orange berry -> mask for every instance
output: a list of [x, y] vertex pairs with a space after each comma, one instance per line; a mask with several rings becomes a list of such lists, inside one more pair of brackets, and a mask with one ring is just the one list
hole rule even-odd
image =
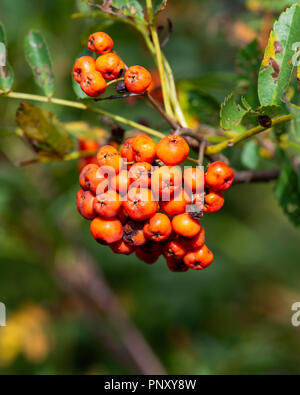
[[128, 91], [130, 92], [139, 94], [145, 92], [150, 85], [152, 80], [150, 72], [148, 70], [141, 66], [132, 66], [128, 68], [128, 69], [125, 73], [125, 85]]
[[122, 239], [123, 234], [123, 230], [121, 222], [117, 219], [103, 219], [97, 216], [91, 223], [90, 229], [92, 235], [98, 243], [103, 243], [110, 244], [118, 241]]
[[128, 255], [132, 253], [134, 251], [134, 247], [126, 243], [122, 240], [119, 241], [115, 243], [109, 245], [112, 251], [118, 254]]
[[187, 265], [186, 266], [182, 260], [179, 260], [170, 258], [166, 258], [166, 262], [168, 267], [170, 271], [175, 272], [185, 272], [190, 269], [189, 268]]
[[105, 170], [113, 176], [119, 173], [119, 172], [122, 167], [123, 161], [118, 151], [113, 147], [109, 145], [104, 145], [106, 146], [101, 147], [97, 154], [97, 159], [100, 167], [105, 167]]
[[136, 137], [135, 137], [132, 142], [133, 160], [136, 162], [144, 162], [153, 163], [151, 162], [155, 159], [156, 153], [156, 144], [153, 139], [146, 135], [141, 135]]
[[139, 187], [143, 187], [148, 188], [151, 184], [151, 179], [152, 167], [150, 163], [146, 162], [139, 162], [134, 164], [130, 167], [129, 174], [130, 183], [134, 185], [131, 186]]
[[164, 253], [165, 258], [169, 258], [177, 260], [182, 260], [186, 254], [188, 252], [187, 251], [182, 242], [178, 239], [174, 239], [174, 240], [169, 241], [165, 246], [163, 250], [163, 255]]
[[104, 93], [106, 89], [107, 85], [106, 82], [100, 73], [95, 70], [85, 74], [83, 76], [80, 84], [81, 88], [88, 96], [93, 97], [97, 97]]
[[192, 218], [189, 214], [185, 213], [184, 214], [180, 214], [175, 216], [172, 221], [172, 225], [174, 232], [181, 236], [187, 237], [191, 238], [198, 234], [201, 229], [201, 227], [198, 221]]
[[150, 190], [145, 188], [130, 188], [127, 195], [127, 200], [123, 202], [123, 206], [124, 210], [129, 216], [131, 218], [136, 221], [143, 221], [152, 217], [156, 212], [158, 208], [158, 204], [155, 200]]
[[144, 229], [144, 233], [147, 238], [153, 241], [157, 241], [160, 242], [165, 240], [168, 239], [172, 232], [172, 228], [171, 223], [168, 217], [164, 214], [160, 213], [156, 213], [149, 221], [149, 222], [145, 224]]
[[201, 248], [193, 252], [189, 252], [184, 258], [184, 261], [185, 265], [186, 265], [192, 269], [197, 270], [201, 270], [205, 268], [210, 265], [213, 261], [214, 257], [212, 252], [208, 249], [206, 245], [203, 245]]
[[117, 191], [122, 195], [126, 194], [128, 192], [130, 184], [130, 180], [129, 178], [128, 171], [126, 170], [121, 170], [117, 175], [113, 176], [110, 180], [110, 188], [111, 188], [115, 191]]
[[211, 213], [219, 211], [223, 206], [224, 204], [224, 196], [222, 192], [213, 191], [213, 190], [208, 192], [205, 196], [204, 201], [203, 211]]
[[95, 59], [90, 56], [83, 56], [76, 60], [73, 70], [73, 76], [76, 82], [80, 83], [82, 80], [83, 76], [84, 76], [88, 73], [89, 73], [96, 70], [95, 69], [96, 64]]
[[172, 166], [163, 166], [156, 169], [153, 173], [151, 179], [151, 184], [153, 193], [160, 198], [164, 202], [168, 201], [179, 194], [182, 190], [182, 174], [180, 168]]
[[79, 176], [79, 182], [83, 190], [91, 190], [95, 195], [96, 193], [98, 188], [101, 183], [103, 190], [103, 191], [107, 190], [108, 186], [107, 182], [101, 173], [101, 169], [99, 169], [99, 166], [95, 164], [89, 164], [83, 168]]
[[147, 240], [144, 234], [143, 227], [144, 229], [144, 223], [142, 222], [136, 222], [130, 219], [128, 220], [127, 220], [123, 227], [123, 233], [124, 231], [123, 239], [126, 243], [135, 246], [140, 246], [145, 244]]
[[234, 172], [232, 168], [231, 168], [225, 163], [221, 161], [217, 161], [210, 164], [207, 169], [205, 176], [205, 181], [208, 186], [215, 190], [225, 190], [229, 188], [232, 184], [234, 180]]
[[183, 246], [187, 251], [193, 251], [201, 248], [205, 243], [205, 231], [203, 227], [201, 226], [199, 233], [198, 233], [193, 237], [192, 238], [180, 237], [178, 239]]
[[78, 142], [78, 147], [80, 151], [95, 151], [99, 149], [99, 143], [94, 140], [90, 139], [79, 139]]
[[167, 165], [177, 165], [183, 162], [187, 157], [189, 153], [189, 147], [187, 143], [183, 137], [174, 135], [169, 135], [159, 141], [156, 147], [156, 155], [161, 161]]
[[132, 148], [132, 144], [135, 138], [133, 137], [128, 139], [127, 139], [124, 144], [121, 150], [121, 156], [126, 159], [127, 162], [133, 162], [134, 158], [134, 153]]
[[94, 195], [89, 191], [83, 191], [82, 189], [77, 192], [77, 200], [76, 202], [77, 208], [80, 214], [86, 219], [90, 220], [94, 218], [95, 214], [93, 209]]
[[114, 43], [110, 36], [104, 32], [97, 32], [92, 34], [91, 34], [88, 40], [88, 49], [91, 51], [96, 52], [100, 54], [106, 54], [110, 52], [112, 50]]
[[96, 61], [96, 70], [99, 71], [106, 80], [113, 80], [118, 78], [123, 74], [125, 67], [125, 66], [124, 62], [120, 59], [118, 55], [114, 53], [109, 53], [99, 57]]
[[166, 214], [171, 215], [175, 215], [180, 214], [185, 212], [186, 208], [187, 205], [191, 203], [191, 200], [189, 196], [186, 192], [186, 191], [182, 189], [180, 193], [175, 196], [168, 201], [161, 201], [160, 204], [161, 208]]
[[185, 188], [189, 191], [195, 193], [203, 192], [204, 190], [204, 186], [205, 182], [204, 177], [204, 171], [198, 167], [194, 168], [186, 168], [183, 173], [184, 185]]
[[95, 200], [94, 201], [94, 210], [97, 215], [107, 219], [116, 217], [118, 214], [121, 208], [122, 204], [122, 202], [118, 193], [112, 190], [110, 190], [106, 192], [96, 196]]

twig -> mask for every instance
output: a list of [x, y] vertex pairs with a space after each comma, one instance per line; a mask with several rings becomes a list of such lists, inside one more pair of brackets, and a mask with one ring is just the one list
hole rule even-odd
[[173, 129], [176, 130], [180, 125], [180, 124], [169, 116], [164, 110], [161, 106], [153, 97], [147, 90], [144, 94], [145, 97], [162, 116], [162, 117], [166, 119], [166, 120]]
[[[239, 143], [240, 142], [245, 140], [263, 131], [270, 130], [270, 127], [266, 127], [259, 125], [232, 138], [215, 145], [211, 145], [207, 147], [205, 152], [208, 156], [209, 155], [215, 154], [220, 152]], [[293, 119], [291, 114], [287, 115], [286, 115], [272, 119], [272, 127], [289, 121]]]
[[278, 169], [274, 169], [276, 170], [256, 171], [235, 171], [234, 174], [234, 184], [248, 183], [257, 182], [267, 182], [278, 179], [278, 178], [280, 174], [280, 170]]

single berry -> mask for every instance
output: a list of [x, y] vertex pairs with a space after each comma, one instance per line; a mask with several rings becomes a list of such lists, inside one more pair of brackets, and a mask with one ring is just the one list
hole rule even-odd
[[207, 169], [205, 176], [205, 181], [208, 186], [215, 190], [225, 190], [229, 188], [232, 184], [234, 180], [234, 172], [232, 168], [231, 168], [225, 163], [221, 161], [217, 161], [210, 164]]
[[100, 72], [105, 80], [113, 80], [118, 78], [123, 74], [125, 67], [125, 66], [124, 62], [120, 59], [118, 55], [114, 53], [109, 53], [99, 57], [96, 61], [96, 70]]
[[99, 166], [104, 167], [108, 174], [111, 174], [111, 176], [118, 174], [122, 167], [123, 161], [118, 151], [113, 146], [109, 145], [105, 145], [100, 148], [97, 154], [97, 158]]
[[185, 265], [186, 265], [192, 269], [197, 270], [201, 270], [209, 266], [213, 261], [214, 257], [212, 252], [208, 249], [206, 245], [204, 245], [199, 249], [193, 252], [189, 252], [189, 253], [185, 255], [184, 260]]
[[161, 161], [167, 165], [177, 165], [183, 162], [187, 157], [189, 153], [189, 147], [187, 143], [183, 137], [174, 135], [169, 135], [164, 138], [158, 142], [156, 149], [156, 155]]
[[147, 89], [150, 85], [152, 80], [150, 72], [148, 70], [141, 66], [132, 66], [128, 68], [128, 69], [125, 73], [125, 84], [128, 91], [133, 93], [140, 94], [146, 91]]
[[132, 186], [137, 187], [146, 188], [151, 186], [151, 182], [152, 168], [151, 164], [147, 162], [139, 162], [132, 165], [129, 170], [129, 174], [130, 182]]
[[189, 191], [193, 193], [197, 193], [205, 191], [204, 190], [204, 186], [205, 182], [204, 177], [204, 172], [201, 168], [197, 167], [195, 168], [186, 168], [183, 173], [184, 185], [185, 188]]
[[157, 212], [158, 208], [158, 204], [155, 200], [150, 190], [145, 188], [131, 188], [128, 192], [126, 200], [123, 203], [123, 207], [126, 214], [132, 219], [136, 221], [142, 221], [146, 220], [150, 218]]
[[129, 255], [134, 251], [134, 247], [133, 247], [122, 240], [121, 240], [117, 242], [109, 245], [112, 251], [118, 254]]
[[115, 218], [118, 214], [121, 208], [122, 204], [122, 202], [118, 193], [112, 190], [109, 190], [106, 192], [96, 196], [94, 200], [94, 210], [97, 215], [102, 217], [106, 219]]
[[162, 201], [167, 202], [175, 196], [179, 195], [182, 190], [182, 174], [180, 168], [173, 166], [163, 166], [156, 169], [153, 173], [151, 179], [151, 184], [153, 193], [161, 199]]
[[213, 213], [218, 211], [223, 207], [224, 203], [224, 196], [222, 192], [218, 192], [212, 190], [205, 194], [203, 210], [205, 212]]
[[91, 34], [88, 40], [88, 49], [91, 51], [96, 52], [103, 55], [108, 53], [112, 50], [114, 43], [110, 36], [104, 32], [98, 32]]
[[76, 202], [77, 208], [80, 214], [86, 219], [91, 220], [95, 217], [95, 213], [93, 207], [94, 200], [95, 198], [93, 194], [89, 191], [83, 191], [82, 189], [77, 192], [77, 200]]
[[167, 214], [170, 215], [175, 215], [184, 213], [186, 210], [186, 206], [190, 204], [191, 204], [191, 199], [184, 189], [182, 189], [181, 192], [169, 200], [167, 201], [161, 201], [160, 204], [161, 209]]
[[132, 142], [133, 160], [136, 162], [145, 162], [152, 163], [155, 158], [156, 154], [156, 144], [153, 139], [146, 135], [142, 135], [135, 137]]
[[97, 97], [104, 93], [106, 89], [107, 85], [106, 82], [100, 73], [95, 70], [83, 75], [83, 77], [80, 84], [81, 88], [86, 94], [87, 95], [91, 97]]
[[95, 71], [95, 68], [96, 64], [95, 59], [90, 56], [83, 56], [76, 60], [73, 70], [73, 76], [76, 82], [81, 83], [83, 77], [88, 73]]
[[186, 254], [188, 252], [187, 251], [182, 242], [179, 239], [175, 239], [170, 241], [164, 246], [163, 253], [166, 259], [167, 258], [177, 260], [182, 260]]
[[191, 238], [198, 234], [201, 229], [201, 227], [198, 221], [192, 218], [188, 213], [183, 213], [185, 214], [180, 214], [175, 216], [172, 220], [172, 225], [174, 232], [181, 236]]
[[110, 244], [118, 241], [122, 239], [123, 235], [123, 228], [121, 222], [117, 219], [103, 219], [97, 216], [91, 223], [90, 229], [92, 235], [98, 243]]
[[167, 258], [166, 261], [168, 267], [170, 271], [175, 272], [186, 272], [188, 269], [189, 271], [189, 267], [187, 265], [186, 266], [182, 260], [173, 259], [171, 258]]
[[167, 215], [161, 213], [157, 213], [145, 224], [144, 229], [144, 233], [147, 238], [153, 241], [155, 241], [159, 242], [167, 240], [170, 236], [172, 232], [172, 228], [171, 223]]

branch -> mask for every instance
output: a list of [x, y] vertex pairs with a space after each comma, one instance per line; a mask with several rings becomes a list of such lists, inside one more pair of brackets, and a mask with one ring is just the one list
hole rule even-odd
[[160, 105], [147, 90], [144, 94], [144, 95], [147, 99], [153, 106], [162, 116], [162, 117], [166, 119], [166, 120], [173, 129], [175, 130], [180, 126], [177, 121], [176, 121], [170, 117], [169, 116], [163, 109]]
[[163, 60], [159, 39], [154, 21], [153, 11], [152, 0], [146, 0], [148, 16], [149, 20], [149, 26], [154, 46], [156, 59], [159, 72], [161, 81], [162, 91], [165, 109], [168, 116], [172, 117], [173, 113], [171, 105], [168, 91], [167, 87], [167, 83]]
[[292, 116], [290, 113], [289, 115], [285, 115], [271, 120], [272, 123], [271, 126], [265, 127], [260, 125], [249, 130], [230, 139], [228, 139], [218, 144], [209, 146], [206, 149], [205, 153], [206, 155], [210, 155], [222, 152], [224, 150], [235, 145], [240, 142], [245, 140], [263, 131], [270, 130], [271, 128], [272, 127], [289, 121], [292, 120]]
[[280, 170], [278, 169], [274, 169], [276, 170], [256, 171], [235, 171], [234, 174], [234, 184], [250, 183], [255, 182], [270, 182], [270, 181], [278, 179], [278, 178], [280, 174]]
[[161, 138], [165, 137], [164, 134], [156, 130], [140, 124], [118, 115], [109, 112], [98, 108], [87, 105], [83, 103], [77, 102], [61, 99], [37, 95], [15, 92], [4, 93], [0, 91], [0, 96], [16, 99], [34, 101], [54, 104], [77, 109], [90, 111], [101, 115], [106, 116], [118, 122], [131, 127], [142, 131], [147, 134]]

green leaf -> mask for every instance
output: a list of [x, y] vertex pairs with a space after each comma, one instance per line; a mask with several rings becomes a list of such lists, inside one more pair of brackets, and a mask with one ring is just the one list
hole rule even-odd
[[296, 226], [300, 226], [300, 178], [293, 166], [290, 160], [286, 156], [285, 162], [276, 186], [275, 191], [275, 196], [283, 210], [289, 218]]
[[297, 0], [275, 0], [277, 1], [271, 0], [247, 0], [247, 5], [250, 10], [257, 11], [269, 11], [278, 12], [284, 9], [289, 6], [294, 5], [292, 4], [297, 3]]
[[242, 121], [246, 114], [248, 114], [251, 108], [245, 100], [243, 101], [243, 105], [237, 104], [235, 99], [234, 94], [227, 96], [224, 101], [221, 105], [220, 118], [220, 124], [223, 129], [231, 129], [239, 125]]
[[25, 52], [26, 58], [33, 72], [34, 77], [37, 84], [43, 91], [46, 96], [52, 96], [54, 91], [54, 77], [52, 69], [51, 61], [48, 49], [46, 43], [44, 39], [40, 33], [35, 31], [31, 31], [25, 38]]
[[124, 15], [129, 15], [140, 19], [144, 19], [143, 8], [139, 1], [135, 0], [113, 0], [113, 7], [117, 9], [121, 10]]
[[281, 104], [281, 101], [288, 88], [291, 79], [294, 66], [292, 60], [294, 55], [293, 44], [299, 40], [300, 36], [300, 4], [295, 4], [281, 14], [278, 20], [274, 25], [273, 31], [271, 32], [269, 40], [260, 69], [258, 81], [258, 93], [261, 105]]
[[243, 95], [252, 107], [256, 107], [259, 106], [259, 102], [257, 90], [257, 86], [258, 76], [260, 65], [260, 60], [262, 53], [260, 49], [259, 44], [257, 38], [240, 50], [237, 56], [238, 87], [239, 93]]
[[7, 91], [9, 91], [12, 87], [14, 80], [14, 73], [12, 68], [10, 64], [7, 60], [7, 45], [6, 34], [4, 26], [1, 22], [0, 24], [0, 90]]
[[299, 143], [300, 141], [300, 107], [293, 104], [291, 104], [291, 106], [290, 110], [293, 117], [292, 121], [290, 123], [290, 129], [289, 136], [291, 140]]
[[252, 170], [256, 169], [258, 165], [260, 158], [259, 151], [259, 147], [256, 141], [255, 140], [251, 140], [245, 144], [242, 151], [241, 156], [241, 161], [244, 166], [249, 169]]
[[40, 152], [52, 153], [61, 156], [71, 150], [74, 146], [73, 141], [69, 135], [65, 130], [63, 124], [60, 123], [53, 113], [27, 103], [23, 102], [17, 111], [17, 118], [16, 116], [17, 123], [22, 130], [27, 141], [29, 141], [35, 151]]

